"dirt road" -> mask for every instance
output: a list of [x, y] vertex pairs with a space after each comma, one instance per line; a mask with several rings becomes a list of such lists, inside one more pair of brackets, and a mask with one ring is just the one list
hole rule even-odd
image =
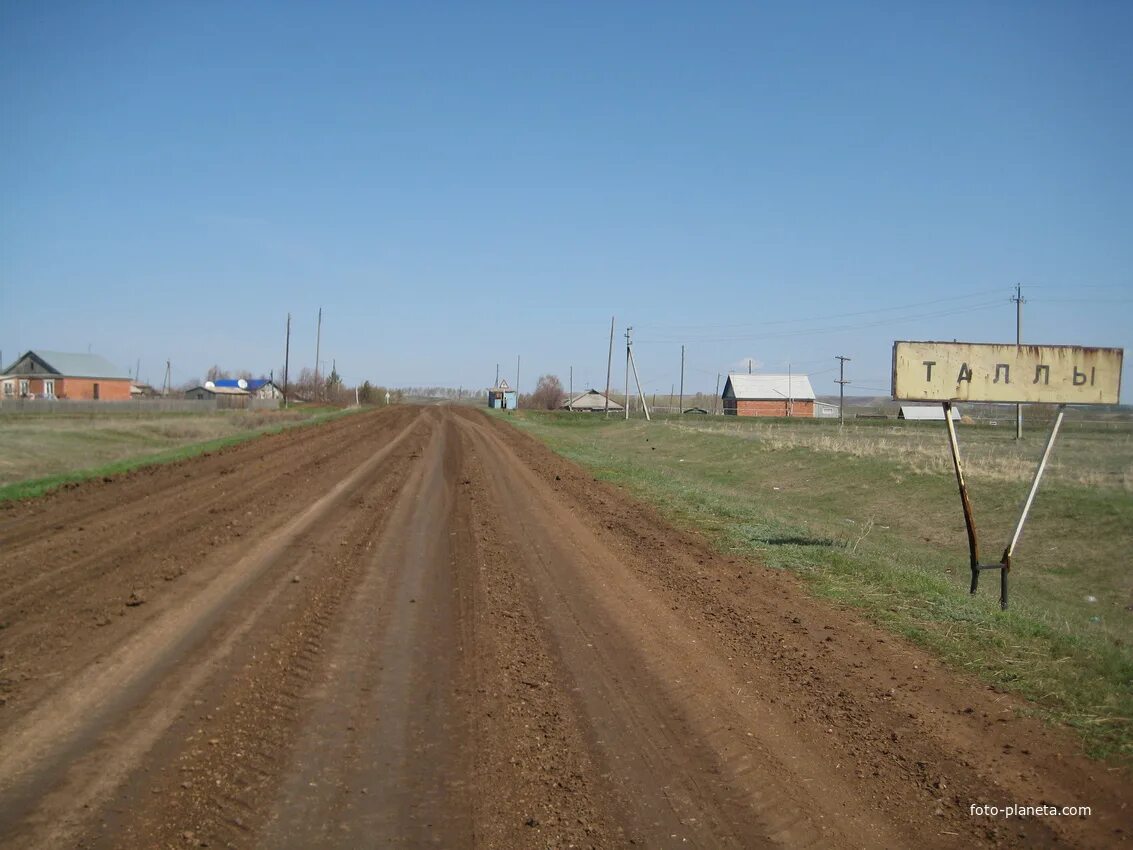
[[[1015, 700], [945, 670], [911, 646], [804, 595], [790, 577], [726, 557], [506, 426], [472, 409], [391, 408], [271, 437], [195, 460], [66, 489], [39, 501], [0, 507], [0, 843], [5, 847], [664, 847], [1110, 847], [1130, 840], [1129, 775], [1083, 759], [1071, 737], [1018, 715]], [[1090, 805], [1090, 817], [973, 818], [969, 805]]]

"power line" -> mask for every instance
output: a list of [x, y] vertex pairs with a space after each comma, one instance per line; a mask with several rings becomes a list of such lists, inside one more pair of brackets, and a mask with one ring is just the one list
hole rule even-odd
[[[982, 311], [1001, 305], [1003, 301], [997, 300], [982, 303], [954, 310], [936, 311], [927, 313], [898, 316], [869, 322], [822, 327], [808, 327], [797, 330], [737, 336], [723, 336], [714, 334], [709, 336], [693, 337], [693, 341], [740, 342], [781, 338], [856, 330], [889, 325], [898, 323], [959, 315]], [[680, 340], [671, 338], [656, 338], [645, 340], [637, 340], [637, 344], [671, 344]]]
[[824, 316], [808, 316], [795, 319], [779, 319], [756, 322], [734, 323], [717, 323], [678, 325], [655, 325], [649, 326], [657, 329], [674, 331], [699, 329], [708, 330], [731, 328], [761, 327], [777, 325], [838, 319], [896, 311], [993, 295], [1002, 290], [982, 290], [982, 291], [924, 301], [913, 302], [908, 304], [874, 308], [853, 312], [832, 314]]

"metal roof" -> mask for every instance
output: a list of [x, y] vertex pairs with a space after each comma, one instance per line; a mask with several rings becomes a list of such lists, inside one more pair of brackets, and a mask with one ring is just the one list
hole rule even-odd
[[[933, 421], [945, 421], [943, 405], [901, 405], [899, 414], [899, 418], [910, 420]], [[954, 421], [960, 421], [961, 415], [958, 408], [953, 405], [951, 417]]]
[[30, 350], [17, 359], [16, 363], [30, 355], [36, 357], [57, 374], [64, 377], [119, 379], [129, 379], [129, 375], [101, 356], [93, 354], [71, 353], [40, 350]]
[[206, 392], [217, 395], [236, 395], [240, 396], [249, 395], [248, 391], [237, 387], [217, 386], [209, 387], [201, 385], [186, 392], [194, 392], [198, 390], [203, 390]]
[[[590, 389], [570, 401], [569, 406], [573, 409], [580, 410], [606, 410], [606, 397], [601, 393], [594, 389]], [[609, 405], [609, 410], [623, 410], [623, 406], [615, 401], [611, 399]], [[564, 408], [569, 405], [564, 404]]]
[[[258, 378], [256, 379], [219, 379], [214, 382], [215, 386], [220, 387], [233, 387], [255, 391], [272, 382], [269, 378]], [[244, 387], [239, 386], [239, 380], [245, 380], [246, 386]]]
[[728, 385], [732, 387], [734, 397], [741, 400], [777, 400], [781, 399], [814, 400], [815, 394], [809, 380], [808, 376], [800, 374], [796, 375], [778, 374], [730, 374], [723, 394], [727, 397]]

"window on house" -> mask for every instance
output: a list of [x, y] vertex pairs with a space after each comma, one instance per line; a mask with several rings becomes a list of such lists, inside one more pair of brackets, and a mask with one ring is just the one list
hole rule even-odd
[[19, 394], [22, 398], [28, 396], [29, 392], [29, 380], [19, 380]]
[[3, 396], [9, 398], [14, 395], [14, 386], [12, 381], [4, 381], [3, 384]]
[[55, 383], [53, 379], [48, 379], [44, 381], [44, 394], [49, 397], [55, 397]]

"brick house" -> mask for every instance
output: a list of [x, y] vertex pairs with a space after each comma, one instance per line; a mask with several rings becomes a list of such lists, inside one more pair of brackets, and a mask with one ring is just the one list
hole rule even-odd
[[787, 417], [813, 417], [815, 413], [815, 395], [808, 376], [783, 374], [770, 375], [730, 374], [722, 393], [723, 411], [724, 415]]
[[83, 400], [127, 401], [131, 399], [131, 381], [128, 375], [100, 355], [33, 350], [27, 352], [0, 374], [0, 399], [9, 400], [19, 398]]

